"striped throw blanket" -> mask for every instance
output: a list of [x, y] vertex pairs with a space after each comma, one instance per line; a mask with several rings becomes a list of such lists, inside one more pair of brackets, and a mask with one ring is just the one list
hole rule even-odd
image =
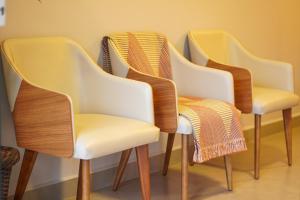
[[[240, 122], [240, 112], [232, 105], [219, 100], [207, 99], [203, 99], [196, 97], [179, 97], [178, 104], [179, 114], [187, 119], [192, 123], [195, 150], [193, 158], [194, 162], [201, 163], [210, 159], [246, 150], [246, 146]], [[168, 48], [168, 43], [166, 37], [160, 34], [152, 33], [137, 32], [135, 33], [121, 33], [113, 34], [104, 38], [102, 43], [104, 55], [104, 69], [111, 73], [111, 66], [108, 48], [108, 40], [111, 40], [117, 48], [120, 55], [131, 67], [146, 74], [172, 79], [171, 65]]]

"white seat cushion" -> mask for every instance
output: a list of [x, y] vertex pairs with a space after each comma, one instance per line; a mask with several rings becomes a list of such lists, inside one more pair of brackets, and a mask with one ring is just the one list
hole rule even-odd
[[75, 132], [77, 137], [75, 141], [74, 158], [81, 159], [91, 159], [121, 151], [138, 146], [155, 142], [159, 140], [159, 129], [153, 125], [149, 124], [145, 122], [132, 119], [100, 114], [78, 114], [74, 116], [75, 126]]
[[290, 108], [297, 105], [299, 101], [299, 97], [293, 93], [281, 90], [261, 87], [254, 87], [253, 90], [253, 113], [261, 115], [267, 113], [271, 112], [285, 109]]
[[183, 134], [192, 134], [193, 130], [192, 124], [191, 123], [188, 119], [183, 116], [179, 116], [178, 119], [178, 124], [176, 133]]

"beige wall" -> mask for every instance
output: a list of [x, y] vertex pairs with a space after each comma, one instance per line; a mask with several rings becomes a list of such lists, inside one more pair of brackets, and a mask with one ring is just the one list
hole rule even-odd
[[[184, 51], [186, 34], [189, 29], [223, 29], [232, 33], [252, 52], [259, 56], [291, 62], [295, 66], [296, 76], [296, 91], [300, 94], [300, 14], [299, 10], [300, 0], [267, 0], [263, 1], [259, 0], [174, 0], [170, 1], [162, 0], [83, 0], [42, 0], [42, 4], [36, 0], [7, 0], [7, 21], [5, 27], [0, 28], [0, 40], [13, 37], [61, 35], [71, 37], [82, 45], [95, 60], [99, 61], [100, 41], [105, 34], [112, 32], [123, 31], [150, 30], [165, 33], [181, 52]], [[47, 184], [71, 178], [77, 175], [78, 162], [73, 160], [57, 159], [43, 155], [39, 158], [28, 187], [37, 187]], [[2, 143], [10, 145], [15, 145], [13, 128], [7, 105], [1, 106], [2, 122]], [[116, 164], [119, 154], [94, 161], [93, 167], [95, 171], [110, 167]], [[152, 154], [161, 153], [161, 144], [156, 144], [151, 147]], [[244, 116], [243, 121], [247, 126], [252, 124], [252, 116]], [[11, 189], [14, 189], [18, 167], [14, 171]], [[279, 113], [265, 117], [268, 121], [279, 117]], [[5, 99], [1, 91], [1, 102]]]

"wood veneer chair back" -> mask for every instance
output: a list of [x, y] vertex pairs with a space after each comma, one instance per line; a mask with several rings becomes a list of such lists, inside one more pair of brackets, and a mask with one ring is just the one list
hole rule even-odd
[[214, 68], [227, 71], [231, 73], [234, 79], [235, 91], [235, 106], [239, 109], [244, 113], [251, 113], [253, 104], [252, 99], [252, 92], [253, 82], [252, 77], [251, 66], [243, 64], [241, 66], [241, 55], [244, 50], [238, 41], [234, 37], [227, 33], [223, 31], [215, 30], [210, 31], [190, 31], [188, 35], [190, 52], [191, 60], [195, 63], [212, 68]]
[[79, 112], [80, 108], [79, 104], [80, 100], [79, 88], [81, 84], [80, 71], [81, 71], [80, 67], [82, 63], [87, 62], [81, 54], [80, 49], [74, 42], [64, 38], [29, 38], [21, 40], [19, 39], [15, 40], [13, 39], [5, 41], [2, 46], [4, 61], [4, 70], [6, 83], [9, 88], [14, 88], [13, 90], [9, 89], [8, 94], [11, 107], [13, 111], [14, 103], [18, 89], [22, 80], [39, 87], [44, 88], [49, 90], [66, 94], [71, 97], [73, 108], [75, 113]]

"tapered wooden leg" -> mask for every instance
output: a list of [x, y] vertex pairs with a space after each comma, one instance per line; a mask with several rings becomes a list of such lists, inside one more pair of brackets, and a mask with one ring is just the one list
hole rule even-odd
[[78, 182], [77, 195], [77, 200], [90, 200], [90, 160], [80, 160], [79, 178]]
[[181, 183], [182, 181], [181, 187], [182, 193], [181, 191], [182, 200], [188, 200], [188, 180], [189, 182], [188, 173], [188, 139], [188, 135], [184, 135], [183, 133], [182, 138], [182, 159], [181, 164], [182, 162], [181, 170], [181, 174], [182, 178]]
[[259, 115], [255, 114], [255, 146], [254, 150], [255, 150], [254, 154], [255, 158], [254, 165], [254, 177], [255, 179], [259, 179], [260, 173], [260, 141], [261, 123], [261, 115]]
[[78, 179], [77, 194], [77, 195], [76, 199], [79, 200], [81, 200], [82, 196], [82, 164], [81, 160], [79, 166]]
[[24, 154], [21, 168], [19, 176], [16, 190], [14, 198], [14, 200], [21, 200], [25, 191], [26, 187], [36, 160], [38, 153], [34, 151], [28, 150], [26, 149]]
[[232, 191], [233, 187], [232, 171], [232, 168], [230, 156], [224, 156], [224, 161], [226, 174], [227, 186], [228, 190], [231, 191]]
[[126, 167], [131, 153], [132, 151], [132, 149], [127, 149], [129, 150], [124, 150], [122, 153], [119, 165], [117, 171], [115, 179], [114, 178], [113, 190], [116, 191], [119, 189], [120, 183], [121, 181]]
[[170, 133], [168, 136], [167, 146], [165, 156], [164, 164], [162, 173], [165, 177], [167, 175], [170, 159], [172, 151], [172, 149], [175, 137], [175, 133]]
[[284, 127], [285, 131], [286, 149], [287, 149], [288, 165], [291, 166], [292, 164], [292, 123], [291, 125], [292, 119], [292, 109], [290, 108], [288, 109], [283, 110]]
[[193, 158], [195, 149], [193, 141], [190, 140], [192, 137], [188, 137], [191, 138], [189, 140], [188, 147], [189, 145], [189, 151], [188, 149], [189, 157], [188, 155], [189, 159], [189, 165], [191, 166], [195, 165], [194, 164]]
[[136, 151], [138, 167], [139, 171], [140, 182], [142, 195], [142, 199], [145, 200], [150, 200], [150, 165], [149, 158], [148, 145], [144, 145], [142, 146], [136, 147]]

